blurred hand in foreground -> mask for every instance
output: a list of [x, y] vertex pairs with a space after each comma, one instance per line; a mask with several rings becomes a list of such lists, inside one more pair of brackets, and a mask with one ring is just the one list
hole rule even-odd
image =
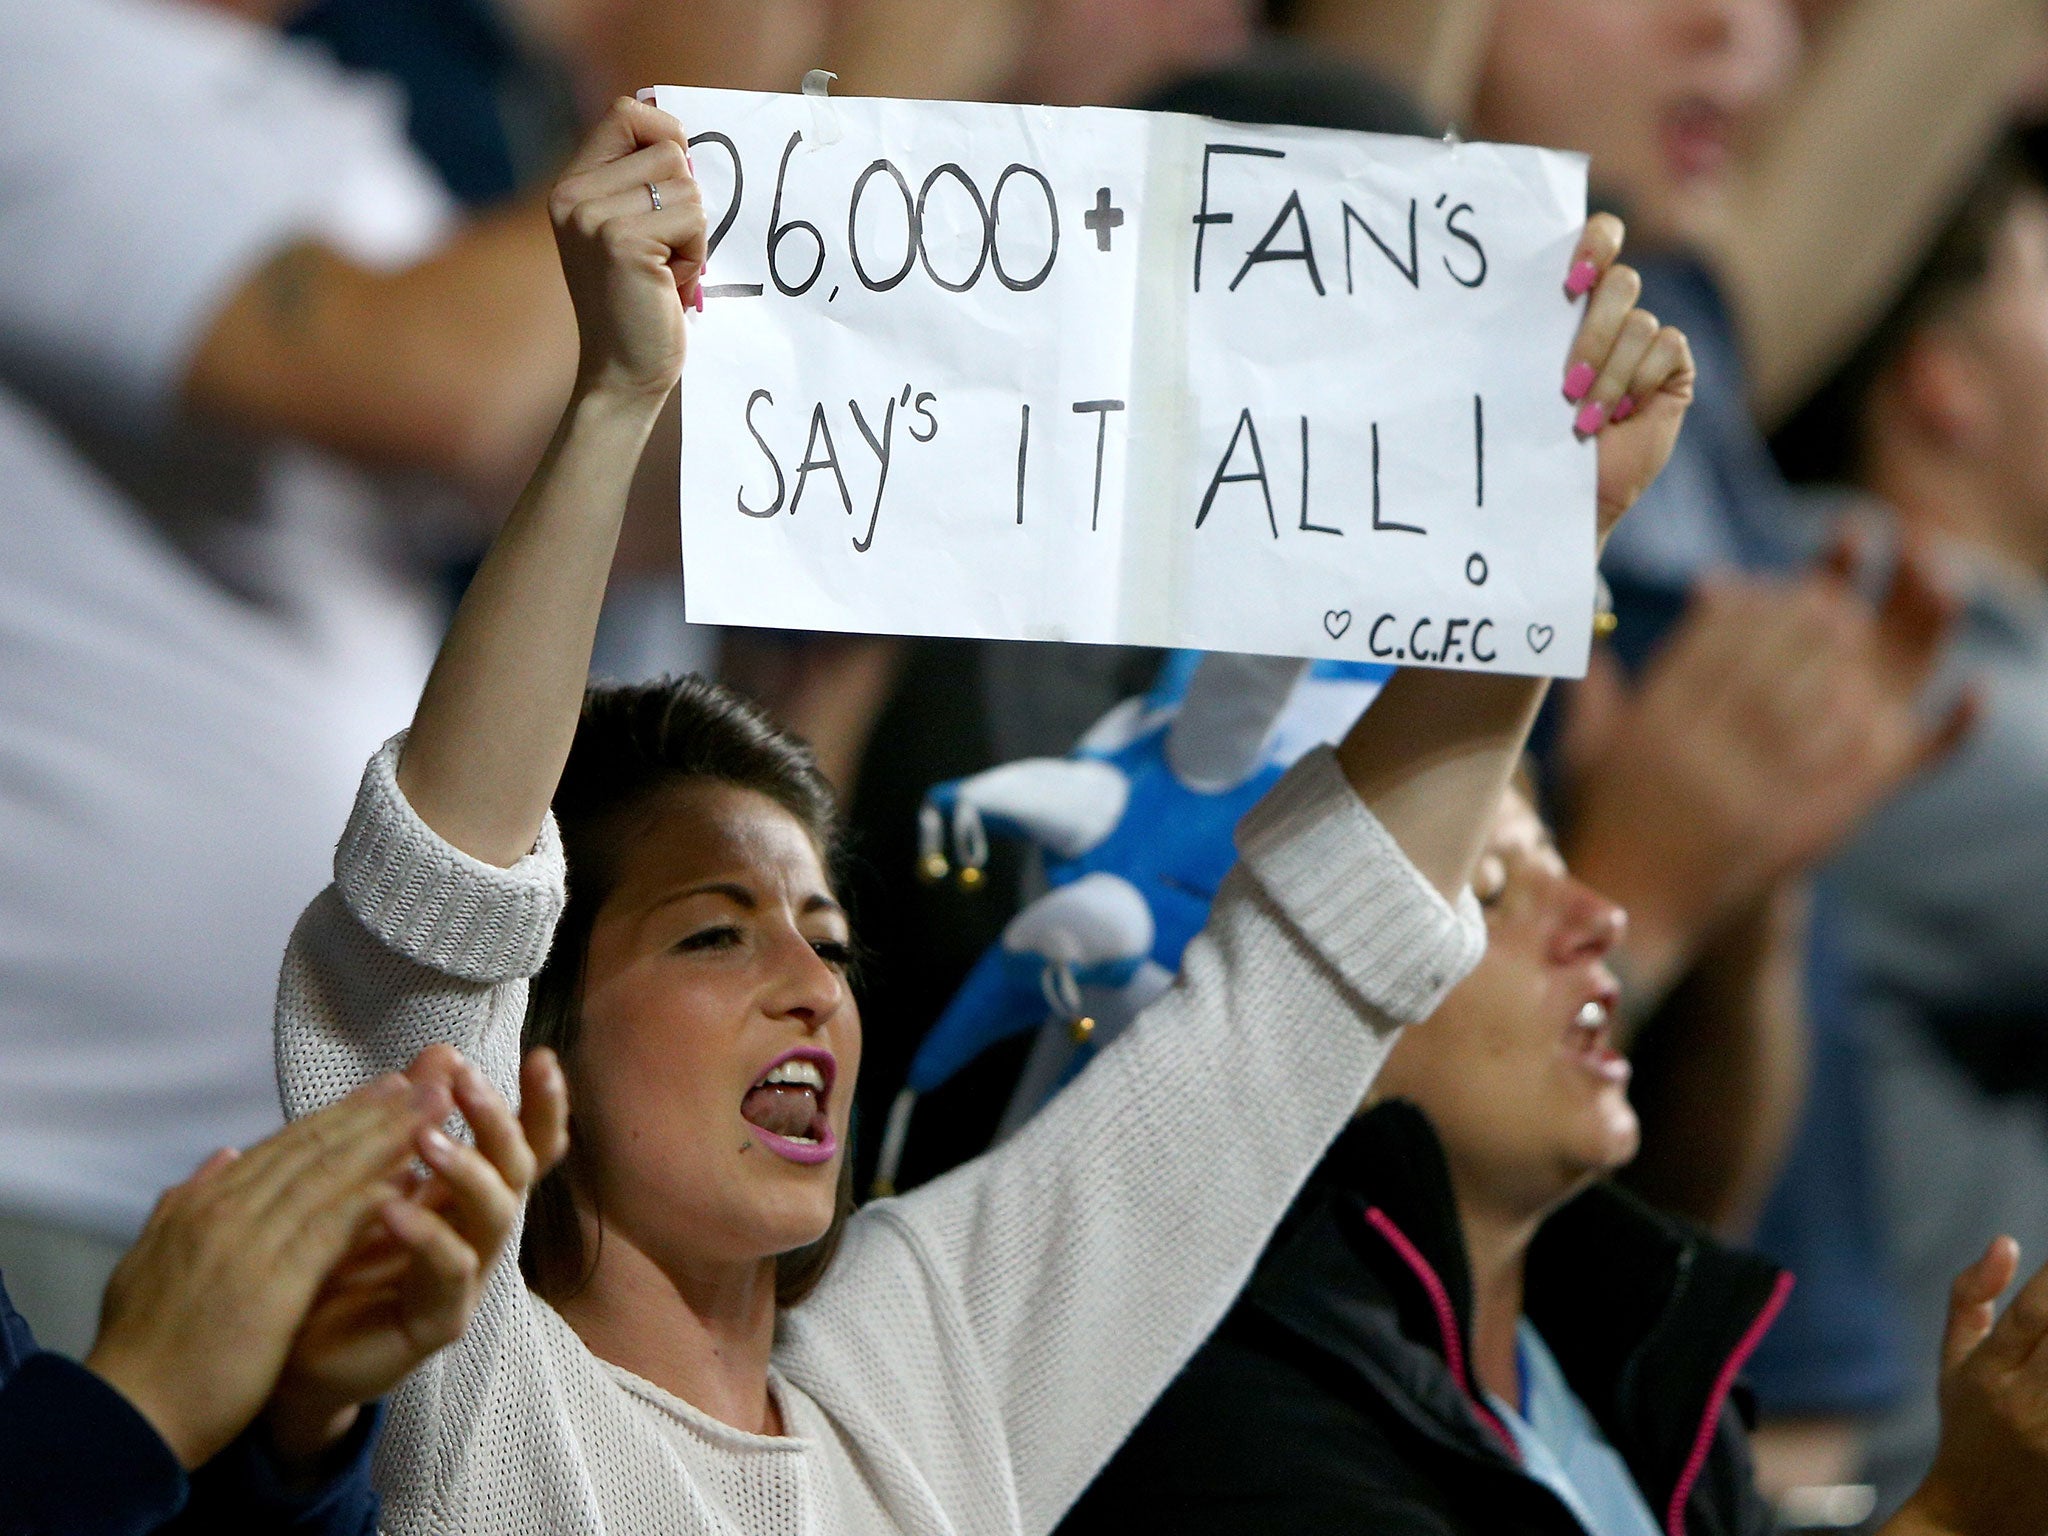
[[188, 1179], [166, 1191], [109, 1282], [97, 1341], [84, 1363], [122, 1393], [153, 1426], [188, 1470], [203, 1464], [237, 1436], [269, 1399], [306, 1313], [328, 1272], [342, 1259], [375, 1209], [398, 1198], [414, 1138], [446, 1113], [446, 1094], [392, 1073], [242, 1153], [217, 1151]]
[[[423, 1051], [405, 1073], [383, 1077], [243, 1152], [218, 1151], [190, 1178], [166, 1192], [110, 1282], [98, 1338], [85, 1363], [131, 1401], [188, 1469], [205, 1464], [263, 1412], [275, 1449], [288, 1465], [310, 1466], [353, 1428], [360, 1406], [381, 1396], [465, 1327], [490, 1266], [499, 1257], [528, 1187], [566, 1148], [566, 1091], [552, 1052], [536, 1051], [525, 1064], [523, 1114], [517, 1118], [474, 1068], [446, 1045]], [[453, 1110], [465, 1116], [477, 1140], [475, 1149], [452, 1142], [439, 1127]], [[410, 1170], [415, 1154], [432, 1170], [422, 1179]]]
[[486, 1277], [501, 1257], [532, 1184], [559, 1161], [567, 1149], [567, 1100], [563, 1074], [552, 1051], [531, 1051], [523, 1065], [521, 1107], [516, 1114], [473, 1064], [447, 1046], [433, 1046], [406, 1070], [416, 1092], [454, 1105], [472, 1130], [474, 1147], [453, 1141], [436, 1124], [419, 1128], [412, 1145], [430, 1172], [404, 1196], [394, 1194], [378, 1207], [374, 1223], [322, 1286], [295, 1341], [265, 1416], [274, 1446], [286, 1461], [306, 1465], [349, 1432], [360, 1405], [386, 1395], [424, 1361], [461, 1334], [478, 1304]]

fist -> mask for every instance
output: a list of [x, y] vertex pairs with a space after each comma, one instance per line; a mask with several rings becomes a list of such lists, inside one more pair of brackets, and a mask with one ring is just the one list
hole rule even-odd
[[565, 276], [577, 317], [580, 341], [579, 389], [664, 398], [677, 381], [685, 354], [684, 301], [695, 300], [707, 250], [707, 228], [698, 188], [690, 169], [686, 134], [676, 119], [648, 104], [622, 97], [592, 131], [552, 191], [550, 211]]

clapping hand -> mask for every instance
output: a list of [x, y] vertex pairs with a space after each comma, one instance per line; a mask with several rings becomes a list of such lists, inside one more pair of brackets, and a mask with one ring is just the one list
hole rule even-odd
[[2021, 1255], [2011, 1237], [1999, 1237], [1954, 1283], [1944, 1344], [1940, 1391], [1942, 1434], [1933, 1469], [1882, 1536], [2039, 1536], [2048, 1529], [2048, 1268], [2036, 1273], [1999, 1318], [1995, 1300], [2014, 1280]]
[[348, 1431], [361, 1404], [385, 1395], [430, 1356], [460, 1335], [475, 1309], [492, 1266], [499, 1260], [532, 1183], [562, 1158], [567, 1146], [567, 1104], [562, 1072], [552, 1052], [536, 1049], [523, 1063], [521, 1108], [516, 1114], [476, 1068], [445, 1045], [424, 1051], [406, 1072], [416, 1090], [455, 1107], [472, 1130], [474, 1147], [450, 1139], [436, 1124], [419, 1127], [412, 1145], [429, 1172], [406, 1193], [392, 1193], [376, 1210], [373, 1225], [326, 1280], [295, 1340], [265, 1417], [275, 1446], [287, 1462], [308, 1463]]
[[414, 1138], [448, 1113], [446, 1089], [391, 1073], [241, 1153], [217, 1151], [186, 1181], [166, 1191], [109, 1282], [97, 1341], [84, 1363], [127, 1397], [189, 1470], [211, 1459], [248, 1425], [270, 1396], [314, 1296], [376, 1208], [398, 1198]]
[[1853, 550], [1843, 544], [1822, 567], [1793, 582], [1724, 575], [1704, 584], [1675, 632], [1634, 684], [1625, 683], [1611, 657], [1597, 652], [1585, 682], [1575, 690], [1565, 736], [1573, 867], [1630, 911], [1629, 963], [1637, 981], [1652, 991], [1678, 971], [1723, 919], [1830, 854], [1872, 810], [1966, 736], [1976, 712], [1969, 693], [1939, 718], [1924, 717], [1920, 704], [1953, 629], [1956, 607], [1937, 583], [1923, 551], [1903, 549], [1886, 593], [1874, 604], [1852, 582]]

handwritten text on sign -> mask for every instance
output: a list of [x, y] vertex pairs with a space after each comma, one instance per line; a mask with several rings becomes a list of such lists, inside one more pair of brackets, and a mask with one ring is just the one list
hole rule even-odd
[[1559, 390], [1579, 311], [1561, 289], [1584, 215], [1584, 163], [1545, 151], [1321, 131], [1251, 128], [1162, 114], [659, 89], [657, 102], [687, 125], [713, 231], [705, 313], [693, 318], [685, 376], [683, 510], [687, 614], [696, 622], [887, 633], [1127, 643], [1573, 675], [1584, 667], [1593, 605], [1595, 447], [1576, 440]]

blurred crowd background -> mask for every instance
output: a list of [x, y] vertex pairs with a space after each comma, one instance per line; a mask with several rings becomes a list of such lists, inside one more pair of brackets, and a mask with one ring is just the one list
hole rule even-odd
[[[364, 757], [406, 721], [463, 575], [539, 454], [569, 385], [575, 333], [540, 200], [560, 157], [610, 98], [656, 82], [789, 91], [809, 67], [835, 70], [839, 93], [1174, 108], [1253, 120], [1509, 140], [1587, 151], [1597, 202], [1626, 216], [1649, 307], [1693, 337], [1702, 392], [1675, 464], [1615, 540], [1605, 570], [1620, 624], [1587, 680], [1553, 697], [1533, 772], [1575, 871], [1631, 912], [1622, 962], [1645, 1151], [1626, 1178], [1650, 1199], [1760, 1247], [1799, 1275], [1795, 1301], [1754, 1363], [1763, 1474], [1795, 1522], [1850, 1528], [1911, 1488], [1934, 1445], [1933, 1373], [1948, 1275], [2001, 1229], [2048, 1258], [2048, 138], [2048, 7], [2035, 0], [826, 0], [822, 0], [0, 0], [0, 1269], [47, 1343], [82, 1346], [106, 1275], [164, 1183], [277, 1123], [270, 1006], [287, 931], [321, 885]], [[810, 738], [853, 807], [849, 878], [869, 1039], [857, 1150], [867, 1170], [916, 1043], [1035, 882], [1027, 858], [999, 849], [975, 886], [917, 880], [917, 810], [930, 785], [1021, 757], [1062, 754], [1113, 703], [1150, 686], [1163, 657], [1129, 650], [702, 630], [682, 621], [673, 427], [650, 448], [598, 649], [607, 677], [716, 672]], [[898, 1181], [925, 1179], [989, 1144], [1029, 1040], [988, 1053], [924, 1105]]]

